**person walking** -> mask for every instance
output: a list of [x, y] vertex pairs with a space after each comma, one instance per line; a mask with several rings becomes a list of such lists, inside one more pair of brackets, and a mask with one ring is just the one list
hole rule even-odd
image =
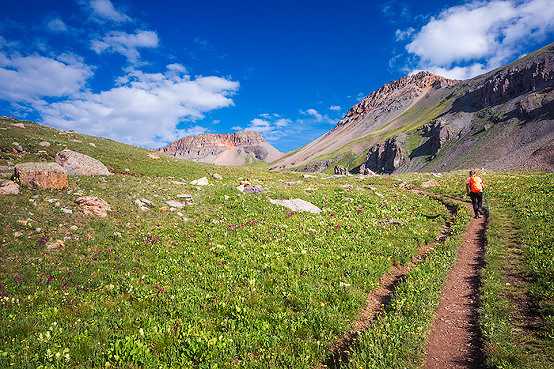
[[481, 178], [477, 176], [475, 171], [471, 170], [469, 173], [469, 177], [466, 181], [466, 192], [468, 196], [470, 196], [472, 202], [475, 218], [480, 218], [480, 215], [483, 215], [482, 206], [483, 194], [484, 186], [483, 182]]

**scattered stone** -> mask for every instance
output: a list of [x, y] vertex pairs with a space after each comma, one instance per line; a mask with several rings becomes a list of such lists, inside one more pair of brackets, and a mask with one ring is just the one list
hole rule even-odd
[[22, 123], [11, 123], [11, 126], [19, 127], [20, 128], [25, 128], [24, 124]]
[[95, 147], [97, 146], [93, 143], [89, 143], [90, 146]]
[[17, 152], [21, 154], [26, 153], [26, 152], [22, 146], [17, 142], [12, 142], [12, 146], [14, 146], [14, 148]]
[[54, 198], [50, 199], [45, 200], [50, 203], [54, 203], [58, 201], [58, 199]]
[[20, 191], [20, 188], [18, 184], [10, 180], [0, 180], [0, 195], [18, 195]]
[[161, 207], [160, 206], [160, 210], [165, 211], [169, 210], [169, 206], [166, 204], [164, 205]]
[[321, 213], [321, 209], [309, 202], [301, 199], [296, 199], [280, 200], [268, 199], [273, 204], [283, 206], [293, 211], [304, 211], [312, 213]]
[[129, 168], [125, 168], [124, 171], [126, 172], [130, 172], [130, 169]]
[[375, 191], [375, 195], [380, 196], [378, 197], [384, 198], [385, 196], [383, 194], [376, 192]]
[[158, 160], [160, 159], [159, 155], [158, 155], [154, 153], [149, 153], [148, 156], [149, 157], [153, 159]]
[[15, 238], [21, 237], [23, 234], [24, 233], [18, 232], [14, 232], [13, 235]]
[[425, 188], [439, 186], [439, 184], [435, 179], [431, 179], [427, 181], [422, 183], [421, 186], [421, 187]]
[[384, 221], [380, 221], [376, 224], [378, 225], [385, 228], [392, 225], [404, 225], [405, 223], [400, 221], [392, 220], [382, 220]]
[[99, 161], [87, 155], [66, 149], [56, 153], [56, 162], [67, 170], [68, 175], [111, 175], [111, 174], [105, 165]]
[[368, 168], [365, 168], [359, 173], [366, 176], [378, 176], [377, 174]]
[[213, 173], [212, 176], [215, 179], [219, 180], [223, 180], [223, 177], [217, 173]]
[[245, 185], [242, 185], [242, 184], [238, 186], [237, 185], [236, 189], [241, 192], [244, 192]]
[[251, 194], [255, 193], [257, 194], [261, 193], [265, 193], [265, 191], [262, 186], [258, 185], [254, 185], [252, 186], [245, 186], [243, 190], [244, 193], [248, 193]]
[[75, 225], [73, 225], [69, 227], [71, 230], [78, 230], [78, 227]]
[[50, 142], [44, 141], [40, 142], [39, 145], [43, 147], [47, 147], [51, 146]]
[[171, 207], [176, 208], [182, 209], [183, 208], [187, 205], [173, 200], [168, 200], [170, 201], [166, 201], [166, 204]]
[[104, 200], [98, 197], [94, 196], [83, 196], [85, 197], [80, 197], [75, 200], [77, 204], [83, 207], [83, 212], [86, 214], [90, 214], [102, 217], [107, 217], [107, 211], [111, 211], [110, 205]]
[[33, 162], [29, 163], [23, 163], [15, 166], [15, 177], [19, 179], [21, 184], [32, 187], [38, 187], [42, 189], [60, 189], [68, 186], [67, 171], [57, 163], [52, 163]]
[[342, 166], [335, 166], [334, 170], [334, 174], [337, 175], [348, 175], [350, 174], [347, 168]]
[[302, 181], [298, 181], [294, 182], [285, 182], [282, 184], [286, 187], [292, 187], [298, 184], [302, 184]]
[[60, 208], [60, 210], [64, 213], [68, 214], [72, 214], [72, 210], [70, 209], [64, 208]]
[[154, 207], [154, 203], [151, 201], [147, 199], [143, 198], [142, 197], [139, 201], [145, 205], [150, 207]]
[[178, 197], [176, 198], [184, 199], [185, 203], [188, 204], [193, 204], [194, 202], [193, 197], [189, 194], [181, 194], [176, 196]]
[[303, 174], [302, 177], [305, 178], [317, 178], [317, 176], [307, 174]]
[[70, 141], [77, 143], [82, 143], [82, 141], [77, 139], [73, 139]]
[[46, 248], [50, 250], [59, 248], [60, 247], [64, 247], [65, 245], [63, 241], [61, 240], [56, 240], [55, 242], [51, 242], [46, 244]]
[[442, 173], [432, 173], [432, 175], [438, 178], [442, 178]]
[[209, 183], [207, 177], [202, 177], [202, 178], [195, 180], [191, 181], [190, 183], [191, 185], [204, 186], [209, 185]]

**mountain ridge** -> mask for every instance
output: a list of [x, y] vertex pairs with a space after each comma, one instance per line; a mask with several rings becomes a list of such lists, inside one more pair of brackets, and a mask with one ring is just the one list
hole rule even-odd
[[272, 164], [271, 169], [292, 169], [300, 171], [331, 171], [335, 165], [345, 166], [353, 172], [362, 172], [367, 169], [380, 173], [419, 171], [444, 171], [477, 167], [484, 167], [495, 170], [506, 170], [527, 168], [554, 171], [554, 119], [554, 43], [507, 65], [468, 80], [450, 80], [425, 71], [393, 81], [373, 92], [351, 108], [332, 130]]
[[188, 160], [218, 164], [223, 165], [239, 165], [247, 163], [252, 163], [256, 161], [270, 162], [278, 159], [282, 154], [274, 147], [267, 142], [260, 133], [252, 131], [239, 131], [234, 133], [218, 134], [205, 133], [195, 136], [188, 136], [180, 139], [156, 151], [164, 154]]

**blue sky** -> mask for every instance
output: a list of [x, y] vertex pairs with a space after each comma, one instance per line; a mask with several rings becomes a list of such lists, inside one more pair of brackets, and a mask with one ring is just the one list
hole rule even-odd
[[239, 130], [256, 130], [282, 152], [295, 149], [315, 139], [333, 127], [355, 103], [384, 84], [414, 72], [426, 70], [448, 77], [460, 79], [469, 78], [508, 63], [554, 41], [554, 8], [552, 0], [442, 1], [380, 1], [343, 0], [339, 1], [283, 0], [275, 1], [63, 0], [0, 1], [0, 114], [34, 121], [60, 129], [76, 131], [150, 148], [162, 147], [184, 136], [205, 133], [227, 133]]

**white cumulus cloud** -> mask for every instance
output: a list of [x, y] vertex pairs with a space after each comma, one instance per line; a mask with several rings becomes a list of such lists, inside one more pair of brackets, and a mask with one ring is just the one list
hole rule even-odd
[[93, 16], [105, 20], [113, 21], [118, 23], [127, 22], [131, 20], [131, 18], [122, 12], [117, 11], [110, 0], [91, 0], [89, 5], [93, 12]]
[[520, 56], [524, 46], [545, 40], [546, 36], [554, 32], [554, 7], [551, 0], [529, 0], [525, 1], [507, 0], [495, 0], [491, 1], [474, 1], [444, 10], [437, 16], [430, 19], [428, 23], [418, 30], [397, 31], [398, 40], [410, 37], [406, 50], [417, 58], [419, 63], [416, 69], [423, 69], [438, 73], [448, 77], [461, 78], [469, 78], [500, 66]]
[[87, 79], [93, 75], [91, 68], [73, 56], [67, 55], [61, 55], [58, 60], [37, 55], [28, 56], [8, 55], [0, 52], [0, 98], [14, 102], [32, 103], [39, 99], [46, 97], [61, 97], [73, 95], [83, 89]]
[[204, 118], [204, 112], [233, 105], [233, 101], [230, 97], [238, 90], [239, 83], [222, 78], [210, 76], [192, 79], [189, 75], [175, 73], [178, 69], [174, 63], [166, 73], [145, 73], [139, 70], [129, 69], [127, 75], [119, 79], [119, 85], [109, 90], [96, 93], [84, 91], [66, 100], [42, 106], [39, 110], [46, 124], [62, 129], [71, 129], [88, 134], [110, 138], [121, 142], [150, 147], [159, 147], [192, 133], [201, 134], [207, 130], [198, 126], [186, 129], [177, 129], [178, 125], [183, 122], [189, 122]]
[[291, 119], [283, 118], [276, 114], [269, 114], [265, 113], [260, 115], [260, 118], [254, 118], [246, 127], [238, 126], [232, 127], [232, 130], [239, 131], [255, 131], [261, 134], [267, 141], [276, 141], [285, 136], [290, 135], [292, 131], [288, 128], [292, 123]]
[[99, 54], [107, 52], [119, 53], [123, 55], [132, 63], [136, 63], [140, 55], [137, 48], [154, 48], [158, 47], [159, 41], [157, 33], [153, 31], [138, 31], [134, 34], [131, 34], [119, 31], [114, 31], [99, 39], [92, 40], [91, 45], [92, 50]]

